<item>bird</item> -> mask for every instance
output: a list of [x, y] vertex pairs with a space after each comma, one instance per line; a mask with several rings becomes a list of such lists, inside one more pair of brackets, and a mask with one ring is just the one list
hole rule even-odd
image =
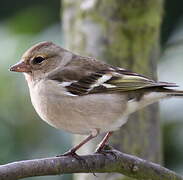
[[50, 125], [58, 129], [62, 129], [71, 133], [76, 134], [87, 135], [87, 137], [80, 143], [73, 147], [62, 155], [77, 155], [76, 151], [87, 142], [101, 134], [106, 133], [96, 150], [98, 153], [102, 152], [112, 133], [117, 130], [127, 122], [129, 115], [161, 99], [177, 96], [183, 96], [183, 91], [174, 89], [178, 86], [174, 83], [155, 81], [145, 76], [120, 67], [113, 66], [98, 60], [93, 57], [87, 57], [79, 55], [63, 48], [53, 42], [45, 41], [37, 44], [28, 49], [22, 56], [20, 61], [16, 64], [10, 67], [10, 71], [18, 72], [22, 72], [25, 76], [29, 89], [31, 101], [38, 115], [46, 122]]

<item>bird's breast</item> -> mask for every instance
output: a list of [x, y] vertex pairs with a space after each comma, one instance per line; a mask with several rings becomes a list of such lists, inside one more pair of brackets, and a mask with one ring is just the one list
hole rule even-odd
[[112, 94], [94, 94], [82, 96], [71, 96], [65, 95], [64, 90], [59, 85], [52, 82], [43, 82], [39, 84], [32, 89], [30, 91], [32, 103], [37, 112], [41, 118], [49, 124], [57, 128], [66, 130], [72, 133], [83, 134], [88, 134], [94, 129], [100, 129], [101, 133], [115, 130], [119, 128], [123, 124], [126, 122], [126, 117], [122, 115], [126, 108], [126, 104], [123, 96], [119, 96]]

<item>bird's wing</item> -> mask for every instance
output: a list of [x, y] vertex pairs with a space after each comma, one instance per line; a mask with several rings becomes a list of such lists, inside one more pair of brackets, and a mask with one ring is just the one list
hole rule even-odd
[[90, 58], [85, 59], [80, 57], [79, 60], [71, 62], [68, 67], [66, 65], [65, 69], [59, 70], [54, 74], [50, 78], [59, 82], [59, 84], [65, 88], [69, 92], [66, 94], [74, 96], [79, 96], [96, 93], [103, 93], [126, 92], [130, 92], [138, 90], [163, 87], [176, 87], [177, 85], [173, 83], [160, 82], [156, 82], [142, 75], [126, 70], [122, 68], [114, 67], [104, 63], [97, 61], [94, 59], [88, 59]]
[[168, 83], [161, 82], [157, 82], [153, 81], [135, 73], [126, 73], [126, 71], [115, 72], [111, 71], [106, 72], [104, 71], [101, 71], [93, 73], [92, 74], [84, 78], [83, 78], [76, 82], [71, 83], [70, 85], [66, 87], [69, 92], [76, 95], [82, 95], [96, 93], [105, 93], [124, 92], [133, 91], [135, 90], [153, 87], [173, 87], [177, 85]]
[[96, 69], [90, 67], [88, 70], [89, 73], [85, 73], [84, 74], [85, 70], [81, 68], [79, 76], [76, 72], [69, 71], [70, 73], [71, 74], [75, 74], [72, 79], [68, 80], [62, 81], [59, 83], [64, 87], [65, 87], [68, 92], [69, 95], [75, 96], [79, 96], [96, 93], [102, 93], [127, 92], [131, 91], [130, 92], [142, 89], [148, 89], [152, 87], [173, 87], [177, 86], [176, 84], [172, 83], [160, 82], [156, 82], [141, 75], [121, 68], [118, 68], [106, 65], [102, 65], [101, 68]]

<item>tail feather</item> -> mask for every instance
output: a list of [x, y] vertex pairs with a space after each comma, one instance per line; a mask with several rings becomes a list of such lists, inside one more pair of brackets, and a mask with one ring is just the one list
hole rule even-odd
[[157, 86], [162, 87], [180, 87], [175, 83], [171, 83], [159, 81], [159, 82], [156, 83]]
[[164, 91], [168, 93], [166, 94], [169, 96], [183, 96], [183, 91], [181, 90], [177, 90], [173, 89], [163, 88], [167, 91]]
[[146, 87], [144, 92], [142, 89], [140, 90], [135, 91], [138, 92], [141, 94], [140, 98], [134, 99], [128, 101], [128, 114], [132, 113], [138, 110], [156, 102], [162, 99], [170, 97], [183, 96], [183, 90], [170, 89], [173, 87], [178, 87], [176, 84], [163, 82], [157, 82], [155, 86], [147, 88]]
[[173, 83], [162, 82], [158, 82], [156, 88], [157, 86], [157, 92], [162, 92], [167, 93], [168, 96], [183, 96], [183, 90], [171, 89], [171, 88], [175, 87], [179, 87], [177, 84]]

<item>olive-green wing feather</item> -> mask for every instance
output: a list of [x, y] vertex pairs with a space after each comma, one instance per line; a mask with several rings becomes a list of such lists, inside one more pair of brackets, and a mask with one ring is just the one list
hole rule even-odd
[[92, 73], [89, 75], [84, 77], [77, 81], [70, 84], [66, 87], [69, 92], [75, 95], [83, 95], [97, 93], [106, 93], [123, 92], [134, 91], [140, 89], [144, 89], [154, 87], [175, 87], [176, 85], [172, 83], [160, 82], [156, 82], [136, 73], [135, 73], [119, 68], [112, 69], [110, 66], [110, 69], [106, 69]]

